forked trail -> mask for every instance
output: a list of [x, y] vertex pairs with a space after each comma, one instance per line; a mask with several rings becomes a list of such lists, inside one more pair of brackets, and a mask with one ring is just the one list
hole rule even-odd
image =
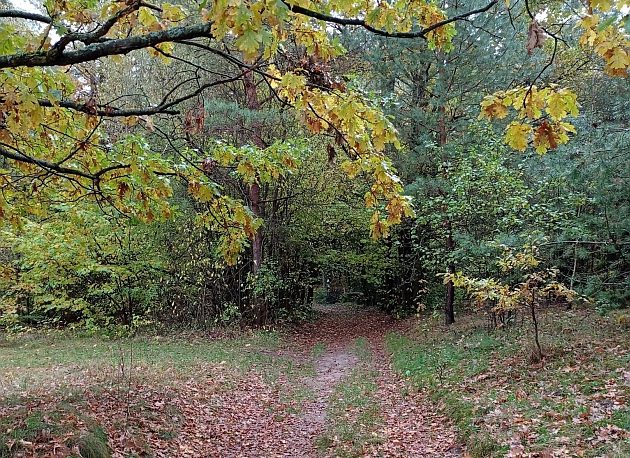
[[[456, 435], [451, 424], [421, 395], [409, 390], [392, 370], [385, 347], [385, 336], [392, 331], [402, 331], [406, 325], [381, 312], [374, 310], [365, 311], [336, 306], [320, 307], [322, 318], [299, 328], [287, 340], [287, 348], [299, 358], [312, 355], [315, 374], [304, 379], [304, 384], [312, 390], [311, 400], [303, 404], [300, 419], [301, 426], [293, 437], [305, 437], [300, 451], [294, 450], [294, 456], [316, 457], [321, 456], [426, 457], [455, 457], [464, 454], [456, 442]], [[352, 391], [354, 387], [364, 391], [357, 396], [344, 396], [344, 391]], [[313, 348], [322, 350], [314, 352]]]
[[[290, 359], [297, 366], [307, 366], [312, 370], [293, 378], [282, 375], [271, 385], [252, 373], [236, 385], [195, 406], [205, 412], [188, 412], [187, 418], [196, 422], [197, 430], [207, 431], [206, 439], [198, 441], [190, 452], [195, 456], [264, 458], [279, 457], [307, 458], [330, 457], [455, 457], [463, 455], [452, 426], [423, 396], [408, 389], [392, 370], [385, 349], [385, 338], [388, 332], [402, 329], [405, 325], [378, 311], [366, 311], [333, 306], [321, 309], [321, 318], [285, 334], [278, 356]], [[189, 453], [181, 445], [187, 443], [180, 438], [179, 453]]]
[[[66, 380], [68, 386], [52, 389], [45, 381], [14, 402], [0, 403], [0, 420], [13, 418], [6, 428], [25, 428], [26, 418], [38, 418], [42, 426], [26, 440], [9, 442], [14, 457], [66, 457], [78, 453], [73, 437], [97, 426], [104, 434], [113, 458], [132, 456], [210, 458], [440, 457], [457, 457], [463, 454], [451, 425], [422, 395], [408, 389], [391, 368], [384, 341], [390, 331], [403, 331], [406, 325], [380, 312], [332, 306], [323, 308], [319, 319], [283, 332], [279, 344], [267, 348], [263, 345], [233, 342], [236, 351], [213, 362], [186, 364], [177, 372], [171, 365], [177, 353], [162, 355], [168, 363], [166, 367], [148, 364], [154, 357], [141, 359], [135, 364], [131, 378], [118, 378], [110, 366], [81, 369]], [[207, 347], [200, 341], [185, 347], [156, 347], [151, 343], [145, 349], [163, 348], [165, 352], [190, 348], [199, 357]], [[7, 387], [17, 386], [9, 375]], [[247, 364], [239, 363], [238, 358], [251, 362]]]

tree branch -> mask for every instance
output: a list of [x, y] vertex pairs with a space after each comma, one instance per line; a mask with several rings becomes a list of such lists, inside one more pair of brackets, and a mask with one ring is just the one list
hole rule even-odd
[[[51, 50], [0, 56], [0, 68], [60, 66], [65, 66], [98, 59], [107, 56], [125, 54], [131, 51], [150, 47], [167, 42], [172, 42], [202, 37], [211, 37], [211, 22], [200, 24], [176, 27], [159, 31], [151, 32], [144, 35], [108, 40], [104, 40], [103, 36], [118, 19], [140, 5], [136, 3], [121, 11], [92, 33], [82, 34], [70, 34], [61, 38], [58, 46], [54, 46]], [[499, 0], [493, 0], [484, 7], [451, 17], [415, 32], [389, 32], [372, 27], [364, 19], [352, 19], [335, 17], [290, 4], [282, 0], [292, 12], [331, 23], [360, 26], [377, 35], [399, 38], [425, 38], [428, 33], [443, 26], [456, 21], [463, 20], [475, 14], [485, 12], [497, 4]], [[51, 23], [52, 19], [33, 13], [22, 12], [14, 10], [6, 10], [0, 13], [7, 17], [21, 17]], [[82, 41], [88, 44], [83, 48], [69, 51], [65, 51], [65, 46], [72, 40]], [[8, 16], [10, 11], [13, 16]]]
[[92, 180], [96, 179], [96, 176], [76, 169], [66, 167], [44, 160], [25, 155], [17, 151], [14, 152], [0, 145], [0, 156], [19, 162], [36, 165], [46, 170], [56, 172], [60, 174], [78, 176]]
[[347, 26], [360, 26], [377, 35], [396, 38], [421, 38], [426, 39], [426, 35], [430, 32], [453, 22], [465, 19], [473, 15], [486, 12], [499, 2], [497, 0], [493, 0], [485, 6], [462, 14], [451, 17], [415, 32], [390, 32], [376, 28], [368, 24], [365, 20], [352, 18], [342, 18], [325, 14], [307, 9], [300, 6], [291, 4], [286, 0], [281, 0], [292, 12], [331, 23]]
[[104, 168], [93, 174], [76, 169], [63, 166], [59, 163], [55, 163], [25, 155], [16, 149], [12, 147], [13, 151], [0, 144], [0, 156], [15, 161], [36, 165], [48, 172], [52, 172], [61, 176], [76, 176], [88, 179], [97, 183], [104, 174], [115, 170], [129, 168], [129, 164], [114, 164]]
[[207, 23], [177, 27], [149, 33], [144, 35], [109, 40], [91, 44], [80, 49], [58, 52], [54, 50], [29, 53], [21, 53], [10, 55], [0, 56], [0, 68], [31, 67], [65, 66], [98, 59], [107, 56], [125, 54], [131, 51], [151, 47], [163, 43], [202, 37], [211, 37], [211, 21]]
[[39, 105], [43, 107], [53, 107], [58, 106], [64, 108], [70, 109], [91, 115], [103, 116], [104, 117], [115, 117], [138, 116], [161, 114], [165, 114], [174, 115], [179, 114], [179, 110], [174, 110], [158, 106], [151, 108], [144, 108], [122, 109], [106, 106], [102, 106], [98, 108], [89, 106], [88, 104], [79, 103], [65, 100], [63, 101], [57, 101], [54, 103], [48, 100], [39, 100]]
[[50, 24], [53, 22], [52, 18], [44, 15], [13, 9], [9, 9], [5, 10], [0, 10], [0, 18], [8, 18], [25, 19]]
[[54, 53], [61, 54], [68, 44], [74, 41], [79, 41], [87, 45], [95, 43], [105, 36], [118, 21], [124, 17], [137, 10], [142, 6], [140, 0], [136, 0], [128, 6], [120, 10], [106, 21], [100, 26], [91, 32], [86, 33], [76, 32], [70, 33], [61, 37], [57, 43], [53, 47], [49, 53]]

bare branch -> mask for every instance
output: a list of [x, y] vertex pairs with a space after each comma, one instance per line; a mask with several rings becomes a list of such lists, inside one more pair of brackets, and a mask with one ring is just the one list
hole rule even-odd
[[6, 10], [0, 10], [0, 18], [9, 18], [24, 19], [31, 20], [48, 24], [50, 24], [54, 21], [50, 17], [36, 13], [29, 12], [12, 9], [8, 9]]
[[291, 4], [285, 0], [281, 0], [292, 12], [324, 21], [328, 23], [334, 23], [346, 26], [360, 26], [377, 35], [396, 38], [419, 38], [426, 39], [426, 35], [430, 32], [453, 22], [465, 19], [473, 15], [486, 12], [499, 2], [497, 0], [493, 0], [485, 6], [456, 16], [451, 17], [415, 32], [390, 32], [370, 26], [364, 19], [346, 18], [342, 18], [325, 14], [307, 9], [300, 6]]

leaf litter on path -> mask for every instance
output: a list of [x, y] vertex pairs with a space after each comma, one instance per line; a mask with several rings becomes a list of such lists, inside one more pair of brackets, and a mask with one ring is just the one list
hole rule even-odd
[[[45, 457], [69, 456], [72, 438], [96, 426], [105, 430], [114, 458], [127, 456], [249, 458], [338, 456], [335, 448], [317, 447], [317, 440], [339, 420], [328, 415], [335, 394], [359, 368], [375, 375], [376, 391], [371, 399], [378, 414], [375, 423], [366, 429], [380, 439], [363, 444], [350, 456], [389, 457], [454, 457], [462, 454], [455, 441], [456, 435], [452, 426], [421, 394], [404, 395], [405, 385], [392, 371], [384, 346], [384, 338], [387, 332], [405, 325], [378, 311], [350, 309], [336, 306], [323, 311], [320, 319], [285, 332], [276, 357], [291, 360], [291, 366], [301, 368], [296, 376], [281, 368], [270, 376], [262, 365], [256, 365], [243, 372], [231, 370], [226, 364], [198, 364], [190, 368], [190, 374], [162, 374], [161, 381], [152, 383], [150, 376], [133, 377], [128, 385], [108, 385], [101, 380], [83, 379], [70, 398], [63, 391], [27, 393], [20, 402], [9, 405], [0, 402], [0, 416], [10, 420], [0, 425], [12, 432], [21, 431], [32, 415], [43, 412], [45, 419], [65, 404], [69, 409], [20, 444], [11, 443], [13, 456]], [[371, 356], [366, 361], [354, 344], [364, 338]], [[360, 408], [351, 407], [345, 416], [349, 418], [360, 414]]]

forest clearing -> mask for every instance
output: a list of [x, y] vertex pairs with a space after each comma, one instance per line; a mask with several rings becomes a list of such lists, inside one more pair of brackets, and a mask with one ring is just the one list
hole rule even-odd
[[0, 458], [33, 457], [114, 458], [151, 457], [301, 457], [626, 458], [630, 453], [630, 1], [626, 0], [0, 0]]
[[547, 346], [553, 353], [546, 366], [528, 363], [521, 331], [488, 333], [471, 325], [450, 328], [446, 335], [427, 319], [395, 320], [381, 312], [336, 305], [322, 307], [318, 320], [283, 332], [257, 332], [219, 339], [198, 335], [111, 340], [58, 334], [27, 336], [2, 344], [0, 421], [3, 456], [85, 456], [332, 457], [389, 456], [393, 457], [576, 456], [626, 456], [630, 451], [629, 430], [630, 347], [628, 339], [620, 338], [614, 324], [583, 312], [567, 314], [559, 325], [545, 315], [542, 327], [550, 336]]

